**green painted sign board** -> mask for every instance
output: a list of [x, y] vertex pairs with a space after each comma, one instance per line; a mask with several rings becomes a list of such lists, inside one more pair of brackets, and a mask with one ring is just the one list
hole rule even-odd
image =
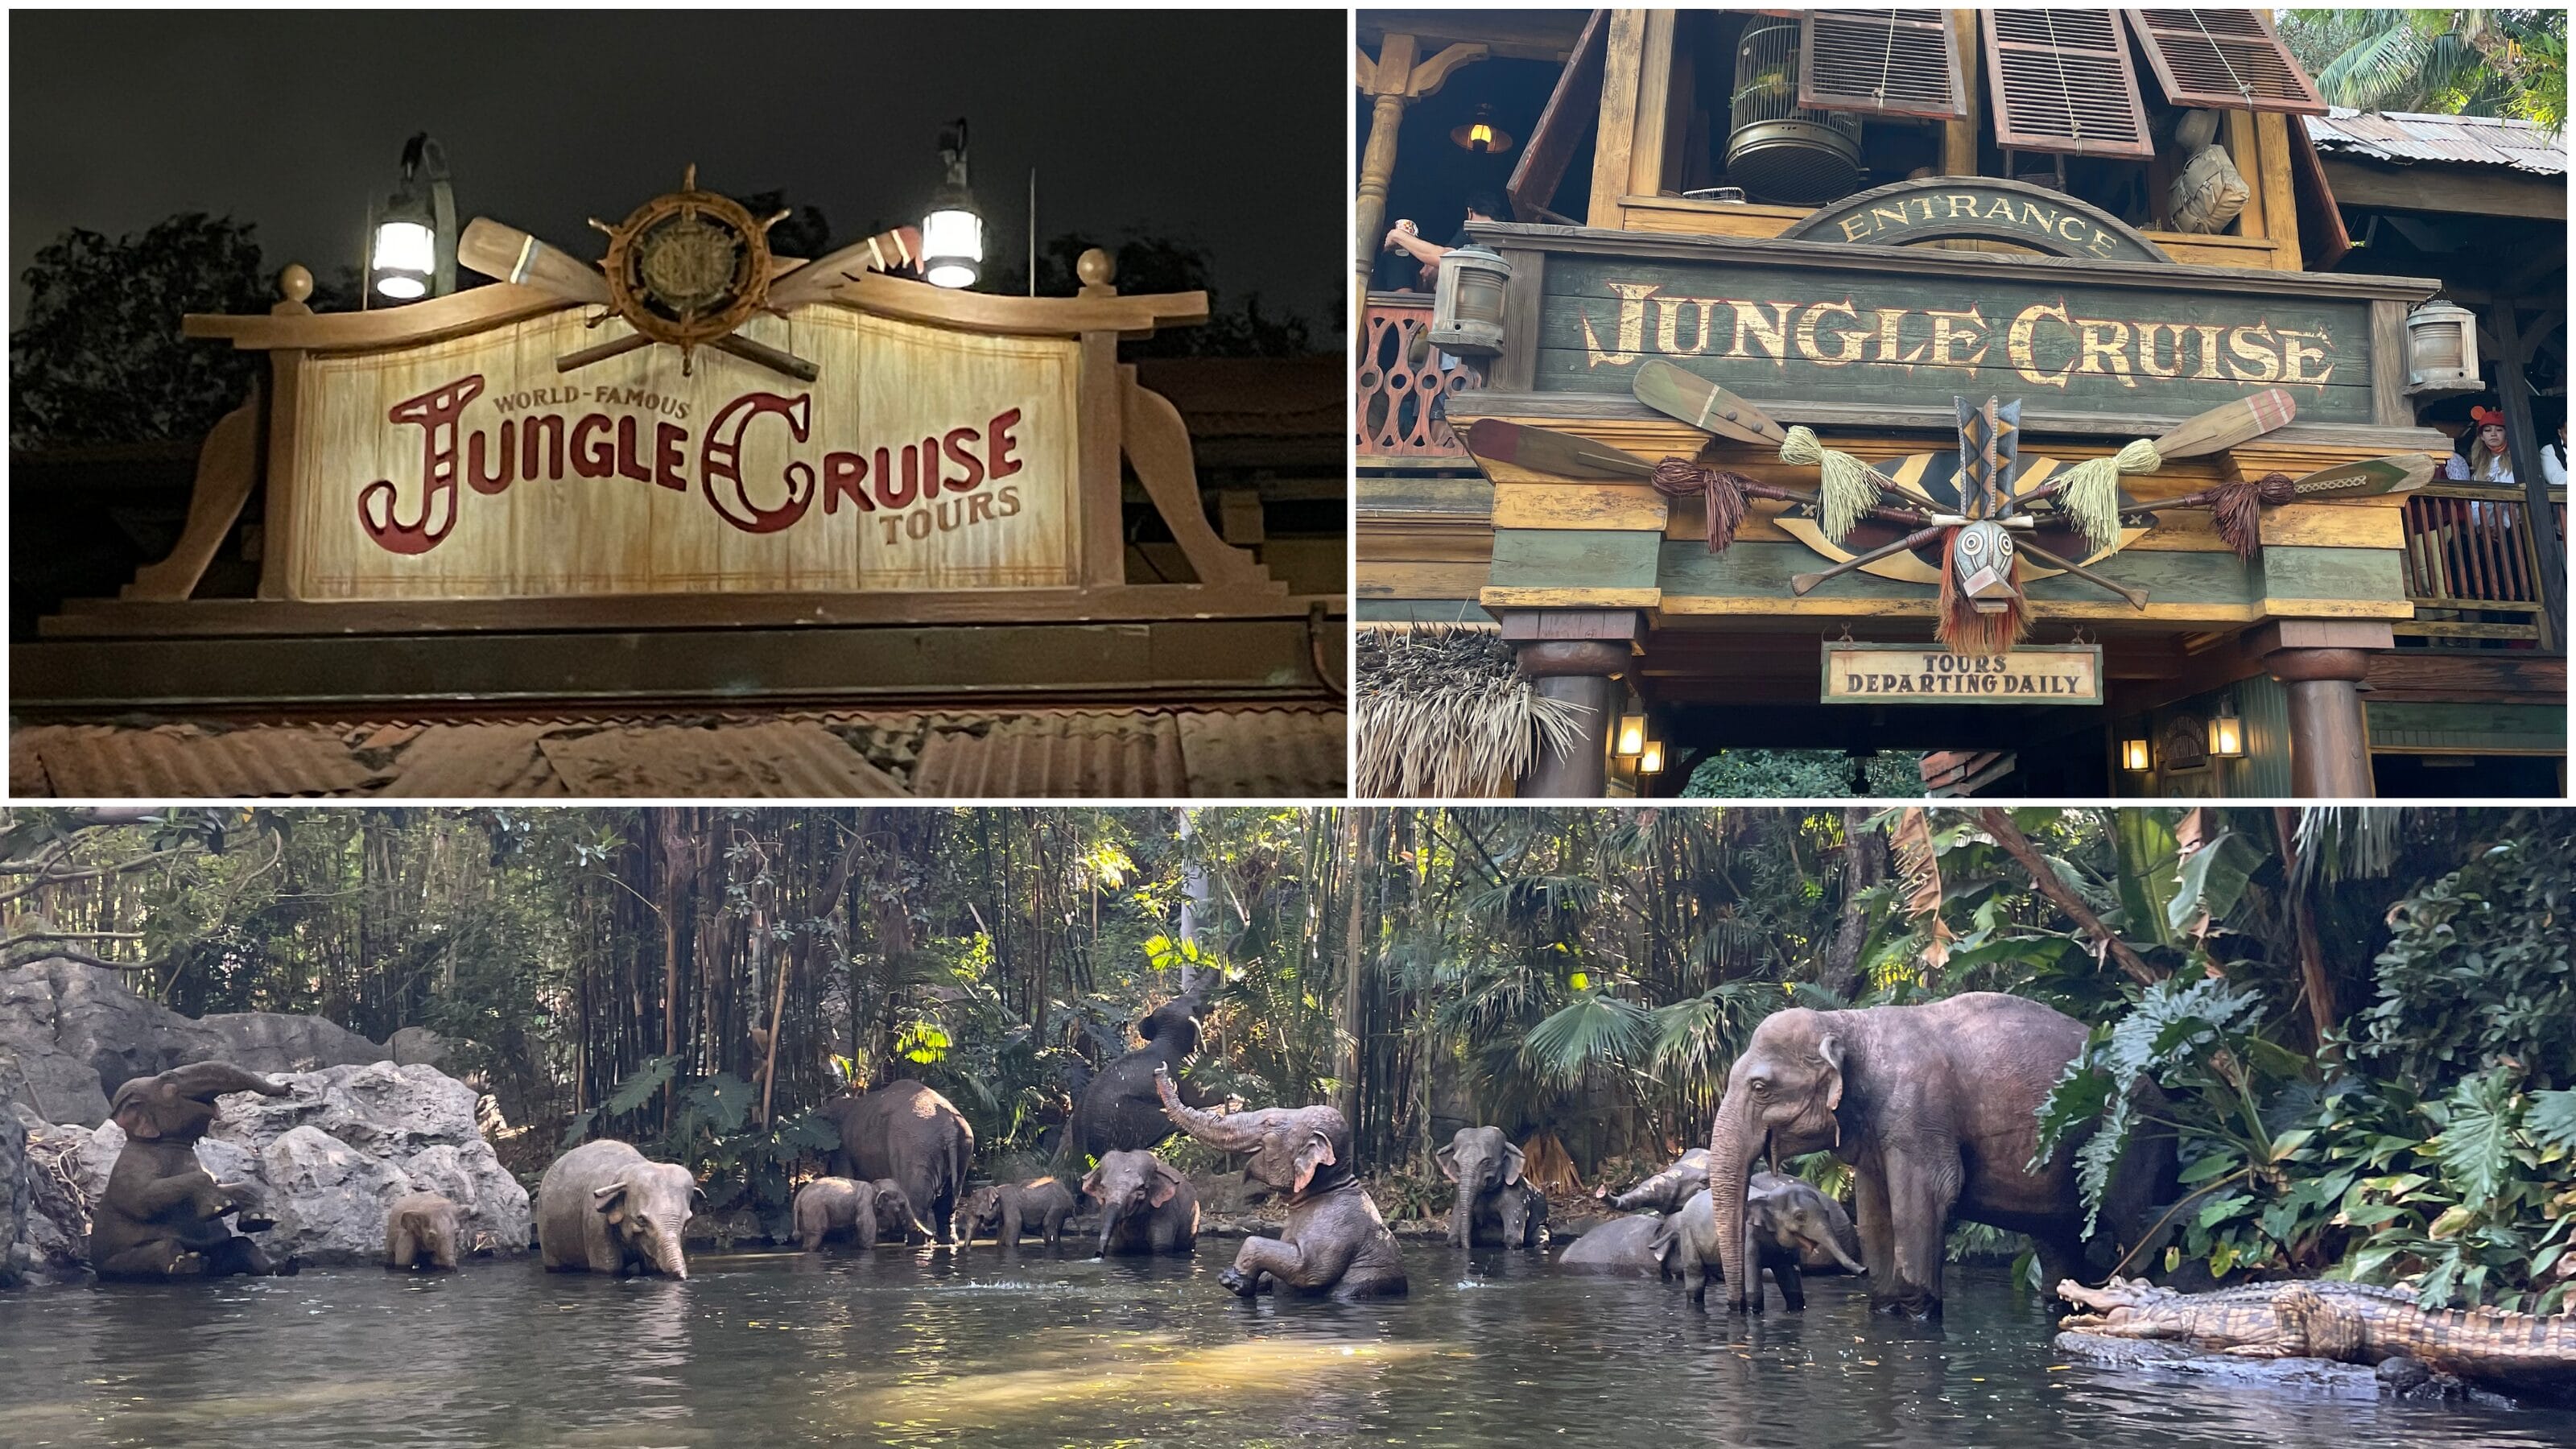
[[1954, 395], [2019, 397], [2039, 410], [2180, 417], [2277, 385], [2291, 393], [2303, 422], [2367, 424], [2374, 418], [2370, 303], [2303, 292], [2251, 294], [2239, 287], [2195, 290], [2184, 267], [2169, 290], [2101, 284], [2063, 261], [1979, 274], [1833, 263], [1838, 252], [1886, 255], [1892, 249], [1811, 243], [1796, 265], [1766, 265], [1757, 256], [1620, 258], [1591, 251], [1548, 254], [1541, 283], [1532, 382], [1540, 392], [1625, 394], [1642, 360], [1667, 360], [1751, 398], [1813, 400], [1948, 409]]

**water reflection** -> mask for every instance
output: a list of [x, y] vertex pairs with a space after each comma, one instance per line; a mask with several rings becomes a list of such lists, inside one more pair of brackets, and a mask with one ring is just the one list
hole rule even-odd
[[2480, 1449], [2576, 1442], [2576, 1415], [2337, 1400], [2062, 1365], [2048, 1352], [2049, 1322], [1993, 1272], [1959, 1273], [1944, 1324], [1872, 1317], [1856, 1282], [1813, 1278], [1808, 1312], [1749, 1318], [1693, 1311], [1679, 1291], [1649, 1281], [1554, 1274], [1527, 1255], [1411, 1250], [1412, 1298], [1355, 1305], [1231, 1298], [1213, 1282], [1230, 1245], [1213, 1240], [1196, 1260], [1117, 1260], [887, 1248], [867, 1257], [748, 1253], [699, 1256], [687, 1282], [543, 1274], [530, 1265], [481, 1265], [438, 1279], [355, 1270], [182, 1286], [34, 1291], [0, 1298], [0, 1440], [10, 1445], [301, 1446], [643, 1445], [717, 1449], [857, 1442], [907, 1446], [1562, 1445], [1572, 1439], [1765, 1445], [2179, 1446], [2257, 1443], [2277, 1449], [2382, 1449], [2440, 1441]]

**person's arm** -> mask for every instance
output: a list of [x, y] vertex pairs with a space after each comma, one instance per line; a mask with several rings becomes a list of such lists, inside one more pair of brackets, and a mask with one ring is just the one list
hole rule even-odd
[[1387, 236], [1388, 244], [1403, 251], [1426, 266], [1436, 265], [1449, 249], [1428, 242], [1417, 235], [1398, 229], [1391, 229]]
[[2541, 463], [2545, 482], [2553, 486], [2564, 486], [2566, 482], [2565, 466], [2560, 456], [2558, 447], [2544, 444], [2540, 450]]
[[2444, 467], [2444, 477], [2451, 481], [2467, 481], [2469, 477], [2466, 458], [2454, 451], [2446, 459]]

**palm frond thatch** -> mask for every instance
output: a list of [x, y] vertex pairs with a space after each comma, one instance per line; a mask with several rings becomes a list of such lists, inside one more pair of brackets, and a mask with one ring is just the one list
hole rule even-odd
[[1359, 742], [1355, 787], [1362, 798], [1446, 798], [1508, 796], [1517, 780], [1535, 763], [1542, 740], [1558, 748], [1573, 749], [1583, 737], [1583, 707], [1540, 696], [1516, 667], [1512, 650], [1489, 626], [1418, 624], [1399, 629], [1363, 631], [1358, 644], [1354, 710]]

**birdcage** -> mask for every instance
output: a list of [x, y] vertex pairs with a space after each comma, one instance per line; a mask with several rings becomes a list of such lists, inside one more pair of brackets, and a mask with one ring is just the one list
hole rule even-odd
[[1785, 204], [1818, 204], [1853, 192], [1861, 181], [1859, 115], [1798, 107], [1800, 21], [1794, 18], [1756, 16], [1747, 21], [1738, 45], [1726, 162], [1728, 177], [1760, 200]]

